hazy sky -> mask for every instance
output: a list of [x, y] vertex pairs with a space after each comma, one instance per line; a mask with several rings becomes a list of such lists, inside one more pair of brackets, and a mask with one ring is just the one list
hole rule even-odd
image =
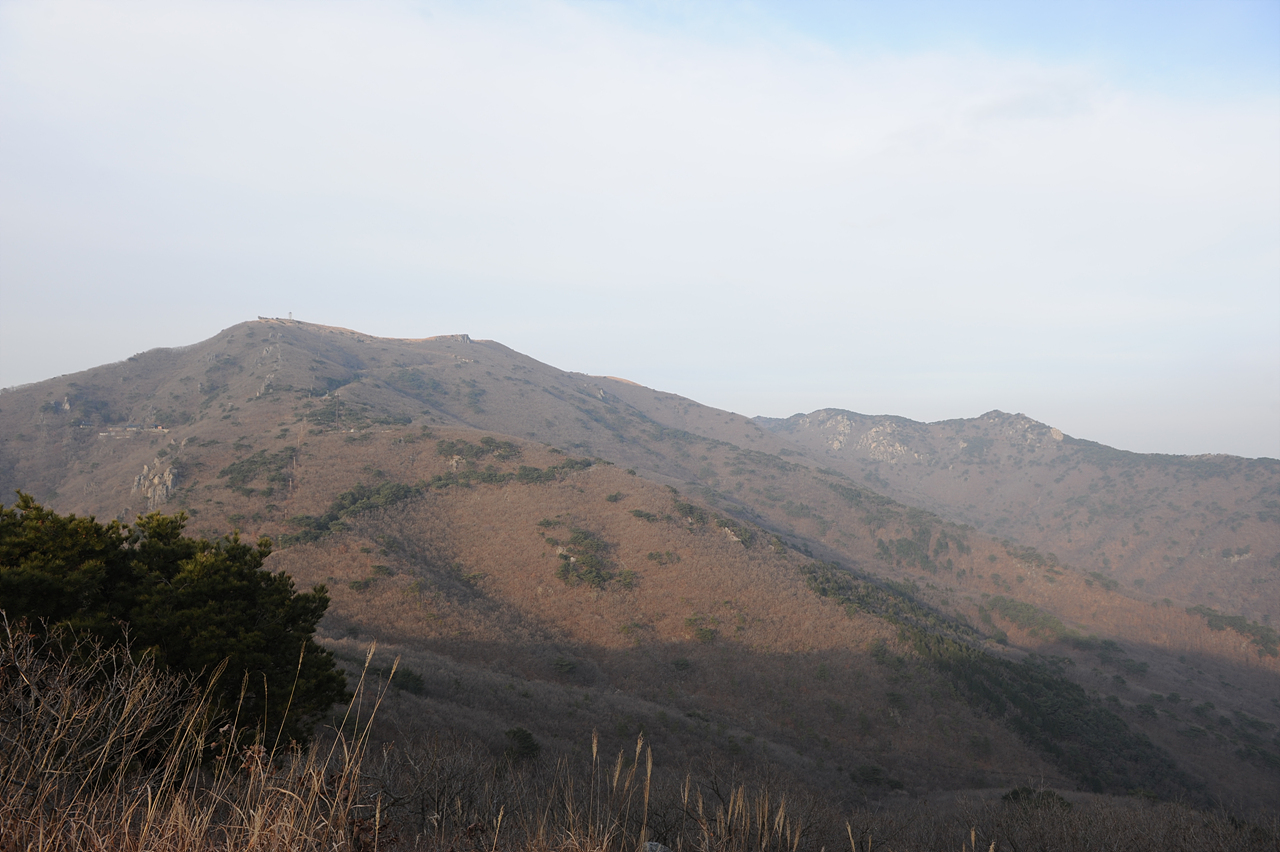
[[1072, 434], [1139, 451], [1280, 456], [1280, 1], [1256, 2], [626, 2], [0, 2], [0, 386], [31, 382], [164, 346], [190, 344], [255, 315], [285, 316], [399, 338], [461, 332], [498, 341], [561, 368], [626, 378], [745, 414], [781, 416], [828, 406], [932, 420], [1018, 410]]

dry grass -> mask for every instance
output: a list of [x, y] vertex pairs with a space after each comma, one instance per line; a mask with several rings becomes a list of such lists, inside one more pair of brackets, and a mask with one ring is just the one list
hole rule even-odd
[[514, 762], [487, 754], [472, 741], [435, 735], [422, 740], [408, 739], [387, 747], [367, 760], [364, 777], [383, 802], [385, 820], [398, 849], [543, 852], [633, 852], [654, 841], [678, 852], [813, 852], [850, 847], [851, 852], [918, 852], [922, 850], [1051, 850], [1089, 852], [1115, 850], [1185, 852], [1275, 850], [1280, 842], [1280, 821], [1274, 813], [1246, 821], [1225, 812], [1207, 812], [1180, 804], [1069, 794], [1071, 802], [1055, 797], [1018, 805], [995, 797], [939, 801], [905, 800], [899, 806], [843, 810], [793, 782], [710, 762], [679, 772], [657, 770], [644, 740], [610, 758], [593, 738], [589, 759], [560, 758], [552, 763]]
[[362, 800], [358, 773], [368, 745], [367, 736], [332, 737], [326, 746], [281, 745], [262, 735], [247, 740], [233, 723], [216, 727], [206, 698], [184, 681], [155, 668], [147, 659], [134, 663], [126, 650], [56, 637], [46, 642], [4, 621], [0, 649], [0, 848], [6, 852], [60, 852], [74, 850], [263, 850], [353, 850], [366, 848], [379, 829], [378, 810]]
[[651, 751], [642, 737], [612, 758], [601, 750], [599, 737], [592, 736], [589, 764], [563, 757], [551, 763], [496, 761], [462, 739], [434, 737], [389, 747], [369, 761], [365, 775], [385, 802], [387, 818], [401, 830], [396, 840], [423, 849], [473, 848], [599, 852], [630, 852], [650, 841], [693, 852], [794, 852], [799, 848], [819, 848], [810, 841], [834, 826], [835, 812], [822, 809], [812, 797], [798, 796], [799, 805], [789, 805], [787, 795], [762, 780], [736, 781], [711, 769], [697, 778], [687, 772], [682, 778], [655, 770]]
[[652, 840], [679, 852], [817, 852], [849, 845], [851, 852], [891, 850], [1228, 850], [1277, 849], [1280, 831], [1275, 817], [1247, 823], [1226, 814], [1200, 812], [1177, 804], [1079, 798], [1074, 807], [961, 801], [840, 812], [822, 797], [783, 780], [712, 763], [679, 772], [658, 770], [645, 740], [611, 758], [593, 736], [589, 761], [567, 757], [554, 760], [496, 755], [473, 740], [436, 733], [371, 747], [370, 722], [383, 697], [363, 685], [327, 743], [306, 749], [238, 739], [209, 716], [207, 701], [187, 684], [117, 650], [56, 638], [47, 643], [5, 622], [0, 647], [0, 844], [4, 852], [272, 850], [396, 850], [633, 852]]

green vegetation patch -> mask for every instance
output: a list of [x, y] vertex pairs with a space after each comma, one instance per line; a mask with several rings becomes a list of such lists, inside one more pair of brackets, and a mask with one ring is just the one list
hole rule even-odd
[[338, 398], [332, 398], [319, 405], [308, 409], [305, 414], [305, 420], [309, 426], [365, 429], [369, 424], [369, 419], [362, 409]]
[[466, 469], [433, 476], [425, 485], [433, 489], [442, 489], [454, 486], [468, 487], [474, 483], [494, 485], [515, 482], [526, 484], [544, 484], [559, 481], [565, 474], [592, 467], [598, 461], [589, 459], [568, 458], [564, 462], [544, 469], [521, 464], [515, 472], [502, 472], [492, 465], [488, 465], [483, 469], [477, 469], [471, 461]]
[[755, 531], [735, 519], [716, 516], [716, 526], [728, 530], [745, 548], [750, 548], [755, 539]]
[[226, 478], [230, 487], [237, 488], [264, 477], [271, 482], [287, 482], [287, 477], [283, 471], [295, 458], [297, 451], [296, 447], [287, 447], [270, 454], [265, 450], [261, 450], [246, 458], [228, 465], [218, 473], [218, 478]]
[[420, 370], [413, 368], [403, 368], [387, 376], [384, 380], [388, 386], [421, 402], [432, 404], [440, 397], [448, 395], [448, 389], [438, 380], [425, 374]]
[[[750, 548], [756, 538], [756, 531], [737, 519], [722, 516], [690, 502], [681, 500], [677, 497], [673, 502], [673, 514], [691, 526], [705, 526], [712, 523], [717, 527], [727, 530], [745, 547]], [[639, 510], [633, 510], [632, 514], [636, 517], [649, 521], [656, 520], [658, 516]]]
[[682, 518], [692, 525], [702, 526], [707, 524], [710, 518], [709, 512], [695, 504], [679, 500], [675, 500], [673, 506], [673, 510], [677, 516]]
[[1105, 590], [1110, 591], [1114, 591], [1119, 588], [1119, 582], [1097, 571], [1093, 571], [1088, 573], [1090, 579], [1086, 579], [1086, 585], [1092, 585], [1095, 580]]
[[929, 547], [932, 540], [932, 529], [926, 525], [912, 528], [912, 535], [888, 541], [877, 539], [877, 558], [884, 561], [916, 566], [931, 573], [937, 573], [938, 566], [930, 555]]
[[319, 516], [298, 515], [289, 519], [290, 524], [301, 529], [298, 533], [280, 535], [279, 540], [281, 547], [318, 540], [325, 535], [345, 529], [344, 519], [366, 512], [390, 506], [421, 494], [425, 488], [421, 485], [413, 486], [392, 482], [387, 482], [375, 487], [361, 484], [339, 495], [324, 514]]
[[504, 732], [510, 744], [505, 752], [506, 758], [512, 762], [531, 761], [537, 758], [541, 750], [541, 746], [530, 731], [521, 727], [517, 727]]
[[521, 449], [510, 441], [499, 441], [489, 436], [485, 436], [476, 444], [463, 440], [450, 441], [442, 440], [437, 442], [437, 454], [446, 457], [459, 457], [471, 461], [476, 461], [491, 455], [498, 460], [508, 460], [520, 457]]
[[[801, 465], [785, 461], [779, 456], [759, 451], [736, 448], [732, 460], [733, 465], [744, 468], [750, 468], [754, 466], [786, 473], [801, 469]], [[755, 473], [755, 470], [746, 470], [745, 472]]]
[[[864, 512], [863, 521], [870, 529], [882, 529], [901, 517], [908, 509], [890, 498], [869, 490], [833, 482], [826, 482], [827, 487], [844, 500], [851, 507]], [[920, 526], [927, 516], [930, 520], [936, 520], [926, 514], [915, 509], [918, 517], [913, 517], [915, 526]], [[868, 477], [875, 476], [868, 470]], [[888, 485], [883, 480], [879, 480], [884, 485]]]
[[826, 482], [827, 486], [851, 506], [857, 508], [877, 508], [900, 505], [891, 499], [871, 491], [860, 488], [833, 482]]
[[1280, 656], [1280, 639], [1274, 629], [1265, 625], [1249, 621], [1243, 616], [1226, 615], [1204, 605], [1197, 605], [1186, 609], [1187, 614], [1199, 615], [1205, 618], [1210, 629], [1217, 631], [1230, 629], [1247, 638], [1255, 645], [1259, 656]]
[[[389, 681], [390, 685], [401, 691], [424, 697], [427, 693], [427, 684], [425, 678], [419, 673], [405, 666], [394, 663], [381, 663], [371, 662], [366, 671], [368, 675]], [[343, 659], [352, 661], [358, 664], [362, 662], [359, 658], [343, 656]]]
[[[590, 530], [571, 528], [569, 541], [561, 543], [563, 550], [559, 555], [562, 562], [556, 574], [566, 585], [575, 586], [584, 584], [601, 589], [616, 577], [607, 555], [614, 549], [614, 545]], [[636, 577], [633, 573], [628, 577], [627, 587], [634, 583]], [[547, 541], [555, 543], [551, 538]]]
[[1006, 541], [1001, 543], [1009, 556], [1019, 561], [1041, 568], [1056, 568], [1060, 566], [1058, 559], [1054, 553], [1043, 554], [1033, 547], [1017, 545]]
[[[893, 564], [915, 566], [934, 574], [941, 568], [951, 570], [954, 566], [950, 559], [939, 563], [954, 547], [959, 554], [966, 555], [972, 551], [963, 532], [965, 528], [943, 522], [936, 516], [925, 511], [904, 506], [875, 493], [839, 483], [830, 483], [826, 485], [851, 506], [865, 511], [863, 522], [872, 530], [885, 529], [897, 522], [905, 522], [911, 531], [910, 535], [888, 540], [878, 537], [876, 558]], [[935, 538], [934, 528], [941, 527]]]
[[971, 641], [981, 641], [981, 634], [969, 627], [920, 602], [915, 596], [916, 588], [913, 584], [878, 580], [845, 568], [836, 563], [816, 561], [804, 565], [799, 569], [811, 591], [823, 597], [835, 600], [849, 612], [861, 611], [883, 618], [901, 626], [912, 626]]
[[1013, 623], [1037, 638], [1065, 639], [1075, 634], [1066, 627], [1058, 618], [1039, 609], [1033, 605], [1002, 596], [994, 596], [987, 601], [988, 606], [1008, 621]]

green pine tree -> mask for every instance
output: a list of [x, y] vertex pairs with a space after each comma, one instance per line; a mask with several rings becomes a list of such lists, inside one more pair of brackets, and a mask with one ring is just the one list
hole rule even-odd
[[13, 508], [0, 508], [0, 607], [10, 619], [26, 618], [29, 630], [41, 630], [57, 625], [113, 643], [128, 642], [134, 654], [151, 654], [160, 665], [208, 680], [225, 659], [227, 666], [213, 688], [218, 708], [238, 713], [241, 726], [261, 727], [268, 736], [305, 741], [323, 712], [348, 697], [345, 678], [329, 653], [314, 642], [314, 632], [330, 601], [323, 586], [297, 593], [289, 576], [262, 569], [272, 547], [265, 537], [252, 547], [234, 536], [214, 541], [183, 536], [186, 515], [150, 514], [131, 526], [57, 514], [40, 506], [29, 495], [21, 494]]

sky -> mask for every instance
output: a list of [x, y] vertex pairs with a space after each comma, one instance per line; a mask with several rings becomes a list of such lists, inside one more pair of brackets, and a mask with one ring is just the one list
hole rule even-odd
[[254, 316], [283, 316], [395, 338], [461, 333], [498, 342], [562, 369], [617, 376], [743, 414], [780, 417], [827, 407], [931, 421], [1002, 411], [1023, 413], [1072, 435], [1135, 451], [1280, 457], [1280, 0], [1110, 2], [639, 2], [516, 0], [509, 2], [173, 2], [0, 2], [0, 388], [38, 381], [159, 347], [191, 344]]

